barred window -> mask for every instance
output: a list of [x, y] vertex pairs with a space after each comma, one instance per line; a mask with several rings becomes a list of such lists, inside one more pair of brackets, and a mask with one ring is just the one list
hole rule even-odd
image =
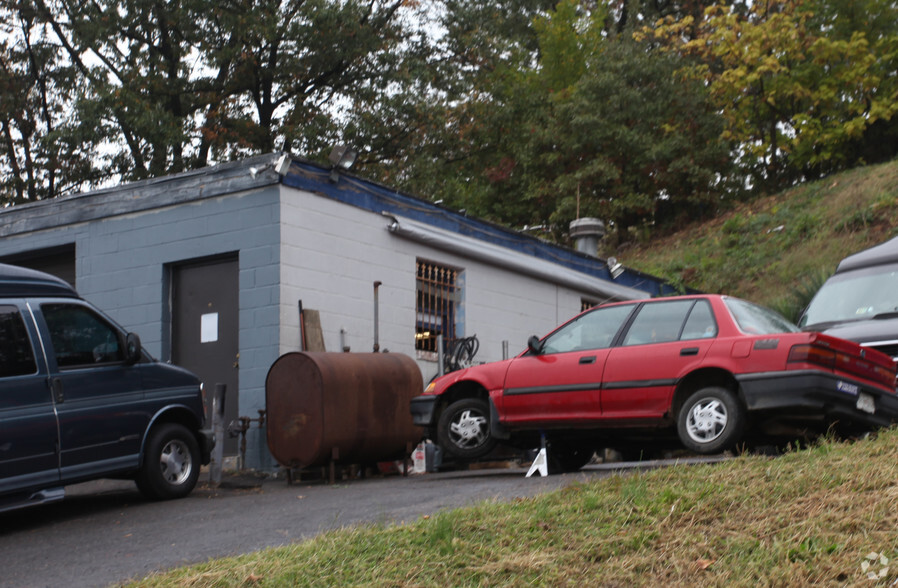
[[581, 305], [580, 312], [583, 312], [600, 304], [600, 303], [595, 301], [583, 298], [581, 301]]
[[444, 346], [449, 345], [457, 336], [458, 313], [461, 293], [460, 284], [460, 270], [421, 260], [417, 260], [417, 287], [415, 349], [424, 352], [437, 352], [437, 337], [442, 334]]

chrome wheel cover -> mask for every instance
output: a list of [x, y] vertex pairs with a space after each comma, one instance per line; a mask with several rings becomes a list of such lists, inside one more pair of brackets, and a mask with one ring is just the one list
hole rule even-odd
[[488, 440], [489, 432], [487, 418], [474, 411], [468, 409], [460, 412], [451, 422], [449, 428], [448, 435], [453, 444], [460, 448], [474, 448], [480, 446]]
[[697, 443], [708, 443], [718, 438], [726, 429], [728, 421], [728, 415], [726, 407], [719, 398], [709, 397], [700, 400], [693, 405], [689, 411], [686, 421], [686, 430], [690, 438]]

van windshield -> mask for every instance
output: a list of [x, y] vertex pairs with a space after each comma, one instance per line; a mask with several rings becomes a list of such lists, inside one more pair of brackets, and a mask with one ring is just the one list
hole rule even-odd
[[890, 264], [856, 270], [832, 276], [821, 288], [813, 299], [800, 322], [800, 326], [804, 327], [827, 323], [854, 321], [863, 320], [898, 312], [898, 264]]

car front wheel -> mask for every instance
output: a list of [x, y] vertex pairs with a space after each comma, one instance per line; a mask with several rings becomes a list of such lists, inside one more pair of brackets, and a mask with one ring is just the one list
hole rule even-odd
[[152, 431], [146, 443], [143, 465], [135, 480], [140, 491], [149, 498], [164, 500], [183, 497], [190, 493], [197, 483], [200, 467], [200, 455], [198, 443], [193, 434], [184, 426], [168, 422], [159, 426]]
[[706, 387], [690, 395], [679, 411], [677, 422], [678, 435], [686, 448], [700, 454], [715, 454], [730, 448], [737, 443], [741, 436], [745, 425], [745, 411], [733, 392], [723, 387]]
[[484, 456], [494, 449], [497, 442], [490, 432], [489, 414], [488, 405], [484, 400], [475, 398], [466, 398], [450, 404], [442, 413], [439, 419], [437, 429], [437, 439], [439, 444], [448, 454], [458, 458], [469, 459], [475, 459]]

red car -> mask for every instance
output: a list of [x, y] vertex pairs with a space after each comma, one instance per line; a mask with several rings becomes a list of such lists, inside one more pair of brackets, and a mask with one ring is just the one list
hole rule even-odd
[[513, 359], [466, 368], [434, 380], [422, 395], [412, 399], [411, 411], [415, 424], [428, 428], [432, 438], [452, 457], [474, 459], [488, 454], [499, 442], [523, 448], [539, 447], [544, 439], [556, 469], [575, 470], [584, 466], [599, 447], [615, 447], [625, 451], [678, 440], [688, 449], [701, 454], [719, 453], [749, 439], [779, 437], [794, 440], [830, 430], [855, 432], [892, 424], [898, 417], [895, 362], [886, 355], [855, 343], [816, 333], [802, 332], [777, 313], [737, 298], [717, 295], [698, 295], [606, 304], [580, 314], [541, 339], [531, 337], [527, 350]]

